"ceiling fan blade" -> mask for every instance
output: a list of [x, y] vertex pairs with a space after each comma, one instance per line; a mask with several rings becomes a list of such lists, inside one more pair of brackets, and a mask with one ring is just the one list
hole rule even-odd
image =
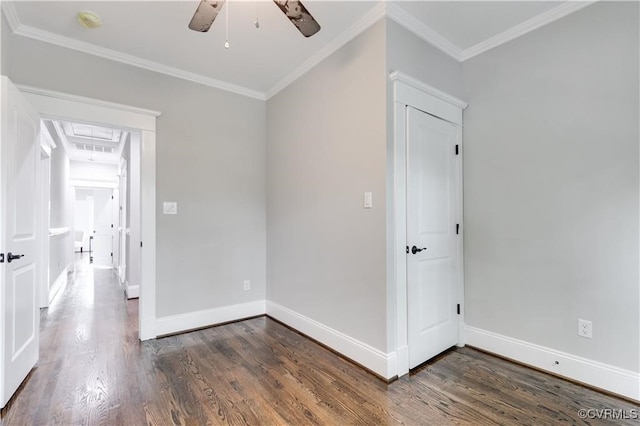
[[318, 23], [308, 11], [301, 1], [297, 0], [273, 0], [281, 10], [290, 20], [305, 37], [310, 37], [319, 31], [321, 27]]
[[189, 28], [192, 30], [202, 32], [207, 32], [210, 28], [222, 7], [225, 4], [226, 0], [213, 1], [211, 0], [202, 0], [198, 6], [189, 24]]

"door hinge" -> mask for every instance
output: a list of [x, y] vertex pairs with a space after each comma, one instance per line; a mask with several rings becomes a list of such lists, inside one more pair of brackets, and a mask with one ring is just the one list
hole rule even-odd
[[110, 253], [111, 257], [113, 257], [113, 252]]
[[455, 155], [459, 155], [459, 146], [457, 143], [455, 146]]
[[141, 240], [140, 245], [140, 247], [143, 247], [143, 243]]
[[114, 198], [113, 194], [111, 197], [112, 201]]
[[460, 315], [460, 304], [457, 304], [457, 314]]
[[456, 234], [459, 234], [459, 229], [460, 225], [458, 224], [456, 224]]
[[115, 227], [113, 226], [115, 225], [111, 224], [111, 228]]
[[5, 257], [4, 253], [0, 253], [0, 263], [4, 263], [4, 255]]

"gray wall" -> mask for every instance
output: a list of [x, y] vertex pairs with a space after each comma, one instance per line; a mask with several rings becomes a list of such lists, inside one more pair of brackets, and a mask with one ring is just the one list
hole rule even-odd
[[387, 19], [387, 65], [390, 72], [397, 70], [428, 84], [456, 97], [462, 97], [462, 68], [460, 63], [407, 30], [392, 20]]
[[[385, 212], [386, 103], [385, 22], [381, 21], [350, 42], [268, 101], [267, 140], [267, 187], [268, 299], [379, 349], [386, 350]], [[363, 195], [365, 191], [373, 191], [373, 210], [363, 210]]]
[[[639, 372], [639, 278], [638, 274], [639, 196], [639, 145], [638, 3], [601, 2], [463, 63], [464, 98], [471, 104], [465, 114], [465, 234], [466, 320], [469, 325], [630, 370]], [[577, 337], [577, 318], [593, 320], [593, 340]]]
[[[9, 77], [17, 83], [161, 111], [163, 115], [157, 119], [157, 315], [161, 317], [263, 299], [265, 295], [265, 234], [266, 230], [265, 199], [265, 134], [266, 106], [264, 102], [237, 95], [14, 35], [11, 39], [9, 62]], [[161, 215], [160, 210], [163, 201], [177, 201], [179, 214], [175, 216]], [[252, 279], [252, 291], [244, 292], [242, 286], [243, 279]]]

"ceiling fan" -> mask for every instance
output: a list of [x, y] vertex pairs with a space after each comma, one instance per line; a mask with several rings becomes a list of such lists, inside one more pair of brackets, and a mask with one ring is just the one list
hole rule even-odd
[[[296, 27], [305, 37], [309, 37], [320, 31], [320, 26], [300, 0], [273, 0], [274, 2]], [[217, 1], [211, 0], [201, 0], [189, 24], [189, 28], [195, 31], [202, 32], [207, 32], [210, 28], [226, 1], [222, 0]]]

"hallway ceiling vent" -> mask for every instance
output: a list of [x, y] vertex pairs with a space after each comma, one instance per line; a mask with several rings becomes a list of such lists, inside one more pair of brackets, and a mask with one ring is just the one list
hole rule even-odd
[[121, 155], [128, 136], [128, 132], [123, 130], [88, 124], [68, 122], [61, 121], [52, 123], [61, 140], [70, 159], [78, 161], [87, 161], [105, 163], [118, 164]]

